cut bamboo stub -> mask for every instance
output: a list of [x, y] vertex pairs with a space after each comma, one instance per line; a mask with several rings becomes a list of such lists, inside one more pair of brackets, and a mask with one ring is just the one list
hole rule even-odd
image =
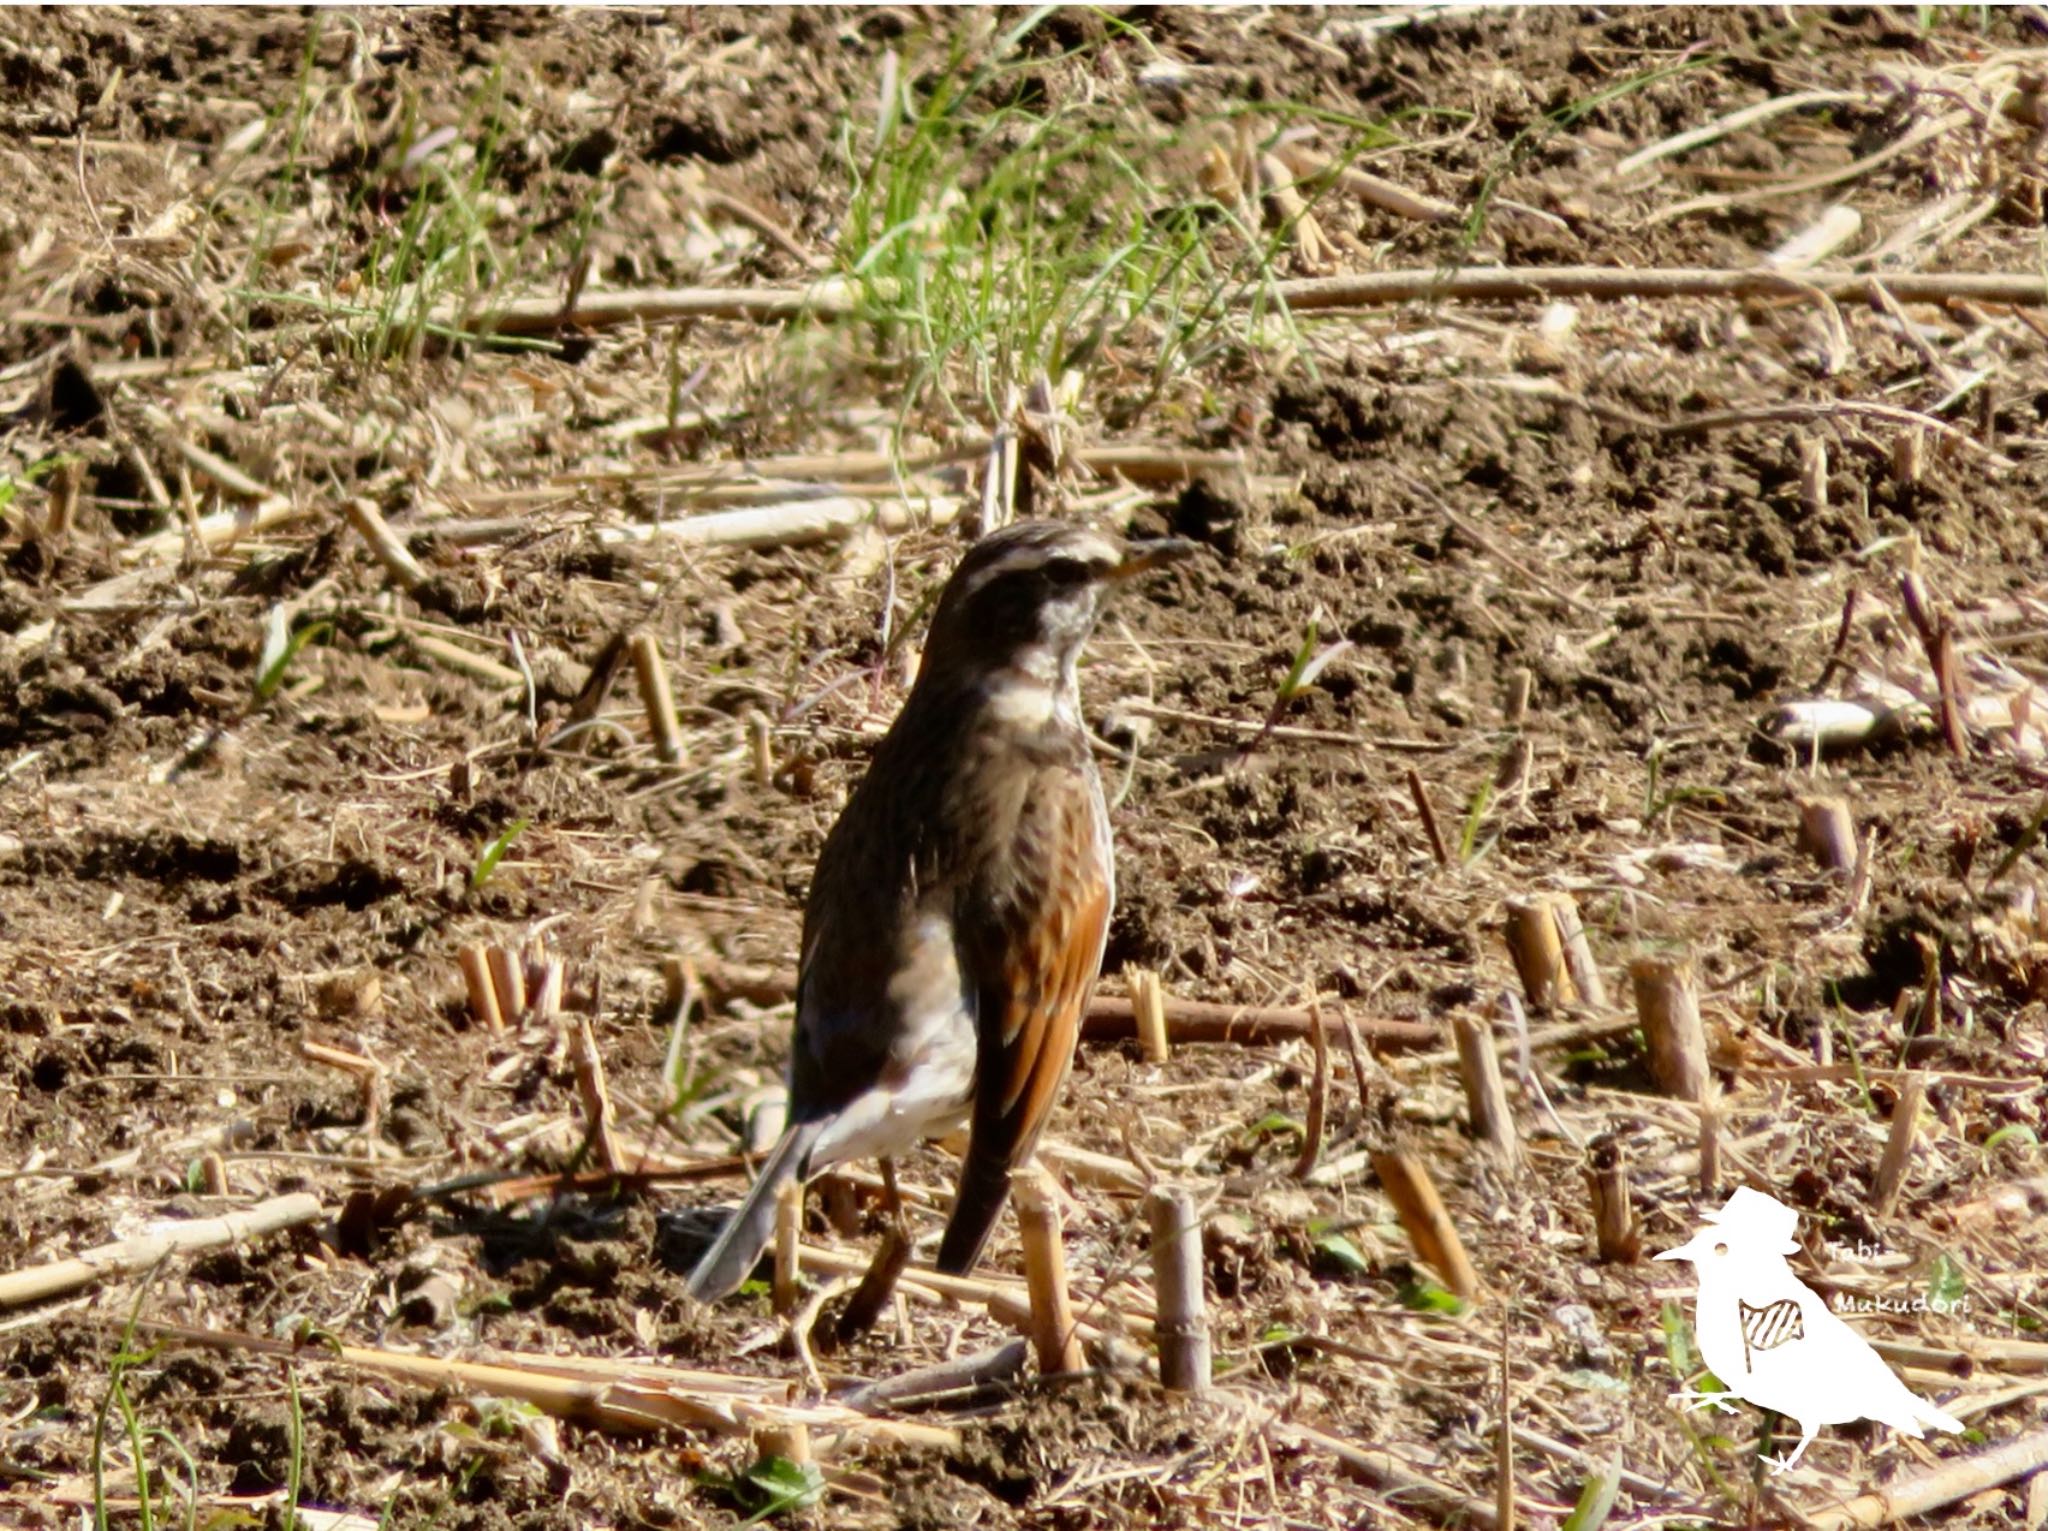
[[1549, 900], [1563, 950], [1566, 970], [1578, 992], [1579, 1002], [1596, 1009], [1606, 1009], [1609, 1003], [1605, 983], [1597, 965], [1578, 905], [1568, 893], [1551, 894]]
[[463, 946], [458, 952], [458, 964], [464, 978], [472, 1017], [484, 1030], [502, 1030], [505, 1026], [489, 961], [489, 948], [479, 942]]
[[1599, 974], [1576, 902], [1567, 894], [1541, 894], [1507, 899], [1506, 939], [1529, 1004], [1541, 1008], [1569, 1006], [1580, 1002], [1603, 1009], [1607, 1002], [1604, 981]]
[[1461, 1240], [1420, 1157], [1407, 1152], [1374, 1152], [1371, 1156], [1374, 1169], [1418, 1257], [1436, 1270], [1451, 1291], [1461, 1299], [1472, 1300], [1479, 1291], [1479, 1281], [1463, 1248]]
[[1131, 968], [1126, 973], [1132, 1011], [1142, 1051], [1148, 1062], [1165, 1063], [1171, 1055], [1162, 978], [1154, 969]]
[[1707, 1062], [1705, 1041], [1689, 960], [1645, 955], [1629, 964], [1639, 1022], [1643, 1031], [1651, 1074], [1662, 1091], [1675, 1098], [1696, 1102], [1703, 1099], [1711, 1080]]
[[801, 1297], [799, 1274], [801, 1249], [801, 1233], [804, 1187], [800, 1180], [791, 1180], [778, 1188], [775, 1207], [775, 1238], [772, 1295], [773, 1312], [785, 1317], [794, 1312]]
[[1879, 1215], [1889, 1215], [1896, 1203], [1914, 1147], [1919, 1115], [1925, 1099], [1926, 1076], [1915, 1071], [1907, 1075], [1902, 1085], [1894, 1111], [1891, 1129], [1878, 1169], [1874, 1190], [1874, 1208]]
[[1846, 800], [1836, 797], [1803, 797], [1798, 800], [1800, 819], [1800, 846], [1822, 867], [1845, 878], [1854, 871], [1858, 857], [1857, 835]]
[[1596, 1140], [1590, 1147], [1585, 1172], [1593, 1207], [1598, 1257], [1602, 1263], [1634, 1264], [1641, 1256], [1640, 1226], [1631, 1209], [1626, 1151], [1620, 1140], [1610, 1136]]
[[1459, 1013], [1452, 1018], [1461, 1079], [1463, 1083], [1474, 1135], [1489, 1145], [1505, 1167], [1513, 1167], [1519, 1160], [1519, 1144], [1502, 1081], [1498, 1057], [1486, 1025], [1474, 1015]]
[[1191, 1193], [1181, 1187], [1158, 1186], [1149, 1194], [1147, 1203], [1155, 1286], [1155, 1327], [1162, 1385], [1171, 1391], [1199, 1394], [1207, 1390], [1211, 1379], [1210, 1342], [1204, 1286], [1202, 1231]]
[[527, 1004], [524, 965], [518, 953], [504, 946], [494, 945], [486, 950], [486, 961], [501, 1020], [507, 1026], [518, 1025], [526, 1016]]
[[1055, 1192], [1047, 1173], [1033, 1164], [1012, 1173], [1012, 1189], [1017, 1212], [1030, 1300], [1031, 1338], [1041, 1372], [1050, 1374], [1079, 1372], [1085, 1364], [1068, 1290], [1060, 1217]]
[[652, 633], [640, 632], [633, 635], [629, 646], [644, 710], [648, 716], [657, 756], [665, 764], [681, 764], [684, 759], [684, 747], [665, 665], [657, 639]]

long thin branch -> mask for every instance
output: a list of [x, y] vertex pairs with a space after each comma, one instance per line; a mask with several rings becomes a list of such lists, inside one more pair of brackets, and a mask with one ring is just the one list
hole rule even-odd
[[[1874, 277], [1847, 273], [1803, 273], [1797, 279], [1766, 270], [1570, 266], [1522, 268], [1491, 266], [1460, 269], [1420, 268], [1291, 280], [1247, 289], [1235, 301], [1279, 299], [1298, 312], [1419, 301], [1496, 301], [1702, 297], [1861, 300], [1869, 297]], [[803, 288], [622, 289], [584, 294], [567, 311], [555, 296], [511, 300], [496, 309], [466, 317], [468, 332], [516, 337], [696, 318], [734, 319], [773, 324], [802, 316], [835, 317], [853, 311], [860, 296], [843, 282], [826, 282]], [[1902, 302], [1966, 301], [2048, 307], [2048, 279], [2027, 272], [1909, 272], [1885, 274], [1884, 285]], [[462, 315], [451, 315], [445, 323], [466, 323]]]
[[214, 1248], [311, 1222], [322, 1214], [320, 1199], [309, 1193], [294, 1193], [216, 1217], [179, 1223], [85, 1251], [80, 1255], [22, 1269], [0, 1276], [0, 1307], [17, 1306], [86, 1287], [106, 1278], [140, 1272], [175, 1253]]

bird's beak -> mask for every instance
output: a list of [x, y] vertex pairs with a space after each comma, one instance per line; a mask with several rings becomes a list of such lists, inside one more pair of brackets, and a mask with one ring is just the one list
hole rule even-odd
[[1197, 544], [1186, 539], [1166, 538], [1130, 544], [1124, 562], [1107, 571], [1105, 578], [1113, 584], [1120, 584], [1146, 572], [1180, 561], [1192, 555], [1197, 549]]
[[1675, 1248], [1657, 1254], [1652, 1257], [1655, 1261], [1697, 1260], [1699, 1252], [1695, 1247], [1698, 1241], [1697, 1235], [1695, 1239]]

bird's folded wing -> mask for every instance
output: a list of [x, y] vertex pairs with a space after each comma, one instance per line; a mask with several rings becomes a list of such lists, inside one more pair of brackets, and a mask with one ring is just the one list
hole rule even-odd
[[1099, 804], [1086, 776], [1056, 777], [1025, 816], [1019, 835], [1037, 843], [1021, 846], [1010, 866], [1036, 869], [1019, 875], [995, 917], [967, 934], [967, 957], [978, 999], [979, 1069], [971, 1153], [985, 1165], [1014, 1166], [1037, 1140], [1071, 1063], [1081, 1017], [1099, 972], [1110, 910], [1111, 888]]

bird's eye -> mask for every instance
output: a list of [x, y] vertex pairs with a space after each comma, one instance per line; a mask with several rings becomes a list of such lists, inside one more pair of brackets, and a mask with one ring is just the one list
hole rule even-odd
[[1718, 1257], [1726, 1257], [1729, 1246], [1725, 1243], [1717, 1242], [1712, 1249], [1712, 1253]]
[[1083, 583], [1089, 578], [1090, 571], [1087, 565], [1080, 560], [1068, 557], [1057, 557], [1047, 561], [1042, 567], [1043, 576], [1052, 586], [1071, 586]]

